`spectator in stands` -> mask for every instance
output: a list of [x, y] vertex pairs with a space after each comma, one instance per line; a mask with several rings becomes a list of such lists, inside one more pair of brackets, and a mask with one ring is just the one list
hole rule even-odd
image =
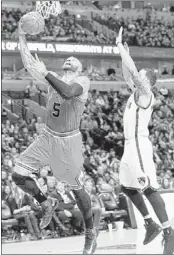
[[162, 71], [162, 75], [168, 75], [169, 74], [167, 70], [166, 66], [164, 66], [164, 70]]
[[94, 225], [99, 232], [100, 219], [101, 215], [105, 210], [104, 205], [99, 199], [97, 195], [96, 196], [96, 191], [94, 183], [94, 181], [90, 178], [86, 180], [84, 186], [85, 190], [87, 191], [90, 196], [92, 204], [92, 209]]
[[173, 65], [171, 74], [174, 75], [174, 65]]
[[113, 69], [111, 65], [110, 65], [107, 71], [108, 76], [109, 76], [113, 74], [115, 75], [116, 73], [114, 67]]
[[15, 199], [14, 198], [13, 196], [12, 198], [11, 190], [9, 186], [5, 186], [3, 190], [2, 197], [2, 217], [3, 221], [5, 219], [10, 219], [12, 217], [13, 213], [13, 208], [10, 208], [10, 203], [13, 203]]
[[171, 187], [170, 182], [168, 178], [163, 178], [162, 183], [162, 188], [165, 189], [170, 189]]
[[15, 197], [12, 196], [11, 188], [8, 186], [6, 186], [4, 190], [5, 194], [4, 199], [5, 202], [8, 206], [10, 208], [11, 214], [14, 218], [19, 220], [19, 222], [24, 221], [26, 228], [27, 226], [28, 233], [30, 233], [30, 240], [39, 239], [41, 238], [41, 233], [39, 229], [37, 220], [32, 210], [31, 209], [32, 199], [28, 195], [23, 193], [19, 188], [18, 193], [19, 196], [17, 198], [17, 193]]
[[[50, 226], [51, 229], [54, 234], [56, 226], [58, 229], [59, 235], [61, 236], [65, 236], [69, 234], [69, 231], [60, 220], [60, 217], [56, 215], [56, 212], [54, 212], [53, 215], [52, 220], [49, 226]], [[56, 188], [57, 180], [52, 176], [47, 176], [47, 190], [46, 195], [50, 197], [54, 198], [53, 203], [55, 199], [56, 201], [57, 199], [54, 195], [56, 191], [55, 186]]]
[[56, 211], [59, 219], [63, 222], [64, 222], [67, 220], [69, 220], [71, 224], [77, 231], [81, 232], [83, 227], [83, 221], [82, 216], [80, 212], [76, 207], [75, 209], [76, 202], [74, 198], [70, 192], [65, 190], [65, 183], [61, 182], [57, 182], [56, 188], [54, 192], [53, 192], [51, 196], [59, 201], [59, 205]]
[[34, 118], [32, 118], [29, 125], [28, 126], [28, 130], [31, 132], [36, 132], [36, 119]]
[[[83, 24], [85, 24], [85, 20], [83, 20], [80, 26], [79, 22], [78, 15], [76, 16], [70, 13], [66, 10], [58, 17], [54, 17], [45, 22], [45, 30], [38, 35], [32, 36], [27, 34], [28, 40], [37, 40], [50, 41], [61, 40], [61, 38], [65, 41], [75, 42], [82, 43], [105, 44], [115, 44], [115, 33], [121, 25], [124, 26], [124, 35], [129, 45], [139, 46], [158, 47], [174, 47], [173, 40], [173, 23], [169, 21], [167, 22], [163, 19], [159, 19], [158, 16], [152, 19], [150, 18], [152, 13], [151, 6], [148, 6], [151, 8], [147, 10], [148, 15], [145, 17], [136, 17], [132, 19], [125, 17], [120, 17], [119, 19], [110, 13], [104, 14], [97, 13], [92, 13], [92, 21], [89, 21], [88, 31]], [[2, 24], [2, 39], [7, 40], [12, 39], [17, 40], [17, 25], [20, 17], [24, 14], [19, 9], [9, 12], [6, 9], [2, 10], [3, 15]], [[102, 25], [96, 26], [93, 21], [96, 21]], [[171, 6], [170, 11], [173, 11], [173, 6]], [[89, 28], [90, 24], [92, 26]]]
[[45, 125], [43, 122], [41, 117], [37, 117], [37, 122], [35, 124], [37, 133], [39, 134], [42, 130]]
[[34, 97], [37, 92], [39, 92], [38, 88], [37, 87], [34, 83], [33, 80], [30, 80], [30, 84], [28, 85], [27, 86], [25, 90], [25, 94], [27, 98], [31, 98]]

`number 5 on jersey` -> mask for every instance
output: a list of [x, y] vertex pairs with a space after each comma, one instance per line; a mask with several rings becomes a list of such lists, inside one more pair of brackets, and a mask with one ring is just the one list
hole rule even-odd
[[58, 103], [54, 103], [53, 108], [52, 116], [55, 117], [59, 117], [60, 115], [60, 104]]

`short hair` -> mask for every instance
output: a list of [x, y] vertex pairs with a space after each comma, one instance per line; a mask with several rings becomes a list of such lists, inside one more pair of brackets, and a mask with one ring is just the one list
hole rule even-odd
[[145, 68], [142, 69], [146, 71], [146, 76], [149, 80], [152, 87], [153, 86], [156, 84], [157, 78], [157, 77], [153, 69]]

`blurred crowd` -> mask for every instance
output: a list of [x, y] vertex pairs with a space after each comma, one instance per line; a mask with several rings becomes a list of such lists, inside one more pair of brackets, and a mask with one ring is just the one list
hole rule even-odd
[[[11, 177], [15, 161], [19, 156], [37, 137], [40, 132], [43, 128], [44, 124], [41, 118], [33, 118], [29, 121], [20, 118], [14, 123], [8, 119], [7, 115], [3, 114], [2, 119], [2, 179], [1, 183], [2, 193], [2, 218], [7, 219], [13, 217], [24, 224], [26, 230], [20, 236], [20, 240], [25, 237], [25, 240], [32, 240], [48, 237], [67, 236], [77, 234], [81, 234], [84, 230], [82, 217], [78, 209], [72, 193], [67, 184], [55, 179], [49, 166], [44, 166], [38, 175], [32, 178], [36, 178], [40, 186], [44, 193], [53, 198], [59, 200], [59, 206], [46, 230], [42, 231], [39, 228], [39, 221], [42, 215], [41, 207], [31, 197], [24, 193], [16, 186]], [[81, 130], [83, 137], [83, 144], [85, 179], [85, 188], [91, 196], [93, 203], [93, 213], [95, 224], [99, 227], [98, 216], [106, 210], [119, 208], [118, 201], [118, 196], [120, 193], [120, 188], [118, 174], [120, 161], [123, 151], [124, 138], [123, 133], [123, 113], [126, 101], [129, 96], [129, 91], [124, 86], [121, 90], [106, 92], [90, 91], [89, 96], [81, 122]], [[154, 90], [156, 98], [152, 120], [149, 125], [150, 131], [150, 138], [153, 144], [154, 152], [154, 157], [160, 189], [169, 189], [174, 188], [174, 95], [172, 90], [162, 89], [158, 90]], [[109, 194], [109, 199], [105, 197], [102, 198], [102, 194]]]
[[[160, 47], [174, 47], [174, 19], [171, 23], [171, 21], [165, 21], [164, 19], [160, 19], [157, 17], [153, 18], [149, 17], [144, 18], [140, 16], [137, 18], [129, 18], [122, 17], [117, 18], [117, 16], [109, 16], [109, 14], [101, 15], [97, 14], [93, 14], [93, 19], [101, 24], [106, 26], [110, 29], [116, 32], [118, 32], [119, 29], [122, 25], [124, 28], [123, 37], [127, 42], [129, 45], [134, 46]], [[114, 39], [111, 33], [110, 38], [110, 44], [114, 44], [114, 43], [115, 37]]]
[[[174, 47], [174, 21], [167, 21], [163, 19], [159, 19], [158, 17], [152, 18], [148, 16], [144, 18], [140, 17], [136, 18], [131, 18], [112, 16], [108, 14], [100, 14], [92, 13], [92, 19], [87, 21], [80, 16], [71, 14], [66, 10], [58, 17], [52, 17], [45, 21], [46, 23], [45, 30], [38, 35], [34, 36], [27, 35], [28, 40], [33, 40], [37, 41], [41, 40], [46, 41], [65, 41], [82, 43], [103, 44], [115, 44], [115, 32], [118, 32], [120, 26], [124, 26], [124, 37], [129, 44], [135, 46], [164, 47]], [[13, 9], [10, 11], [5, 10], [7, 9], [2, 9], [2, 39], [9, 40], [9, 39], [16, 40], [18, 39], [17, 29], [19, 20], [23, 14], [20, 9]]]

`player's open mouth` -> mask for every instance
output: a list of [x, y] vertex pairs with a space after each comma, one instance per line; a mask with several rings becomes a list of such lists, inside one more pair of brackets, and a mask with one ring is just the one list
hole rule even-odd
[[65, 61], [64, 66], [68, 66], [71, 67], [71, 64], [67, 62], [66, 63]]

